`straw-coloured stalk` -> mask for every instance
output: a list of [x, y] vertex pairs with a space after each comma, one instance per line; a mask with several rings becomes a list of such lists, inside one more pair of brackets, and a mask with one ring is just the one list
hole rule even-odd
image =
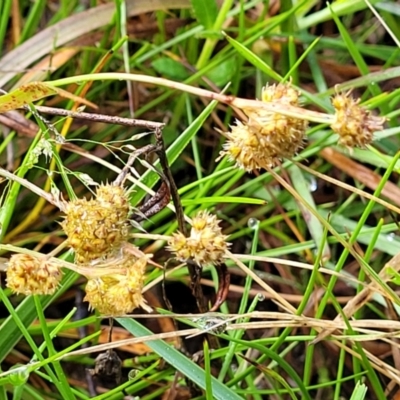
[[66, 216], [62, 226], [68, 238], [68, 242], [75, 252], [76, 256], [76, 262], [79, 264], [85, 264], [100, 258], [107, 258], [120, 248], [122, 243], [128, 239], [129, 223], [128, 219], [130, 211], [129, 199], [126, 191], [121, 186], [107, 185], [102, 185], [98, 187], [95, 198], [90, 200], [84, 199], [78, 199], [70, 202], [65, 205], [65, 210]]
[[122, 257], [115, 260], [115, 266], [119, 266], [121, 270], [121, 274], [115, 274], [89, 279], [86, 288], [86, 295], [84, 300], [88, 302], [91, 309], [96, 309], [102, 314], [113, 316], [123, 315], [129, 313], [135, 309], [141, 307], [149, 312], [153, 309], [146, 305], [142, 293], [145, 276], [145, 271], [148, 259], [146, 256], [136, 259], [130, 254], [124, 253]]
[[62, 272], [58, 265], [44, 257], [36, 257], [26, 254], [15, 254], [11, 256], [6, 272], [7, 278], [6, 277], [7, 285], [12, 291], [26, 295], [30, 295], [34, 294], [41, 295], [49, 295], [54, 293], [59, 285], [62, 277]]
[[344, 94], [336, 94], [332, 99], [332, 104], [335, 109], [335, 120], [331, 125], [332, 130], [340, 136], [339, 143], [350, 148], [359, 147], [364, 148], [373, 141], [373, 132], [382, 130], [385, 118], [372, 115], [370, 111], [359, 105], [360, 99], [355, 100], [349, 93]]
[[207, 211], [202, 210], [193, 219], [191, 225], [190, 237], [186, 237], [180, 232], [175, 233], [168, 242], [170, 251], [174, 253], [177, 259], [181, 261], [185, 261], [192, 258], [199, 266], [210, 264], [218, 265], [222, 262], [225, 254], [230, 244], [226, 242], [227, 235], [223, 235], [216, 216], [211, 214]]
[[[303, 144], [306, 130], [308, 126], [308, 121], [261, 109], [262, 108], [243, 108], [249, 118], [247, 122], [236, 121], [236, 126], [231, 126], [231, 132], [224, 133], [228, 138], [227, 142], [224, 146], [221, 156], [226, 155], [239, 167], [249, 171], [262, 168], [275, 166], [283, 158], [292, 158], [299, 150]], [[279, 84], [264, 87], [262, 94], [262, 102], [292, 106], [298, 106], [300, 93], [288, 84]]]

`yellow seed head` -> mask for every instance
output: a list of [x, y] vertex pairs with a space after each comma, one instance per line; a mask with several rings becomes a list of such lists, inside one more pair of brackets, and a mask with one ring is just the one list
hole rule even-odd
[[190, 235], [187, 239], [181, 232], [174, 233], [169, 242], [169, 250], [174, 253], [177, 259], [184, 262], [188, 259], [192, 259], [199, 265], [212, 264], [216, 265], [221, 263], [226, 252], [230, 244], [225, 241], [227, 236], [223, 235], [216, 216], [211, 214], [206, 211], [200, 211], [197, 216], [193, 218]]
[[142, 293], [144, 282], [144, 275], [147, 262], [146, 256], [136, 260], [130, 255], [124, 255], [119, 265], [124, 273], [105, 276], [99, 278], [89, 279], [86, 288], [86, 295], [84, 300], [89, 302], [89, 308], [96, 309], [102, 314], [116, 316], [129, 313], [140, 306], [147, 311], [151, 311], [151, 308], [146, 305]]
[[373, 133], [376, 131], [382, 130], [385, 118], [373, 116], [367, 109], [359, 105], [360, 99], [356, 100], [348, 94], [338, 94], [333, 97], [332, 102], [336, 112], [335, 115], [335, 121], [331, 126], [332, 130], [340, 136], [339, 140], [339, 144], [346, 146], [350, 148], [359, 147], [363, 148], [372, 142], [373, 138]]
[[59, 285], [62, 277], [62, 273], [59, 267], [54, 263], [45, 259], [25, 254], [14, 254], [10, 259], [6, 273], [7, 275], [7, 286], [15, 292], [27, 295], [35, 294], [42, 295], [49, 295], [54, 293]]
[[[224, 146], [221, 156], [226, 154], [233, 161], [235, 161], [237, 166], [248, 171], [277, 165], [282, 158], [292, 158], [303, 145], [306, 130], [308, 125], [308, 121], [283, 115], [275, 112], [271, 112], [260, 109], [250, 109], [248, 108], [244, 110], [250, 119], [245, 123], [237, 121], [235, 126], [231, 127], [231, 132], [227, 132], [226, 135], [229, 139]], [[269, 102], [278, 103], [282, 105], [298, 106], [299, 98], [300, 93], [294, 89], [288, 84], [271, 85], [263, 88], [262, 97], [262, 102]]]
[[116, 219], [121, 218], [126, 218], [130, 211], [129, 195], [127, 191], [123, 187], [114, 185], [100, 185], [96, 191], [96, 199], [107, 207], [110, 204], [112, 204], [114, 213], [118, 213], [118, 216], [113, 217]]
[[262, 90], [262, 101], [267, 102], [271, 102], [278, 101], [284, 104], [289, 104], [295, 106], [297, 106], [299, 102], [299, 97], [300, 93], [289, 84], [280, 84], [276, 85], [270, 85], [265, 86]]
[[106, 185], [98, 187], [96, 198], [89, 200], [83, 199], [79, 199], [72, 201], [66, 205], [65, 210], [66, 216], [62, 226], [68, 238], [69, 244], [75, 252], [76, 256], [76, 262], [79, 264], [86, 264], [93, 260], [100, 258], [107, 258], [127, 240], [129, 229], [128, 219], [130, 211], [129, 201], [126, 192], [121, 187], [110, 185]]

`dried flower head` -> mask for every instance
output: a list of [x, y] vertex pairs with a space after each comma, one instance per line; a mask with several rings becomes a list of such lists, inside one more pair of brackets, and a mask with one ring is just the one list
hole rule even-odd
[[221, 263], [226, 252], [230, 244], [226, 242], [227, 236], [223, 235], [217, 219], [215, 215], [212, 215], [207, 211], [202, 210], [192, 220], [190, 236], [187, 238], [180, 232], [174, 233], [169, 242], [169, 250], [175, 253], [177, 259], [181, 261], [185, 261], [192, 258], [198, 265], [212, 264], [216, 265]]
[[352, 148], [357, 147], [364, 147], [372, 142], [373, 138], [373, 133], [383, 129], [383, 123], [385, 122], [385, 118], [379, 117], [372, 115], [370, 111], [359, 105], [360, 99], [355, 100], [348, 92], [347, 94], [337, 94], [333, 97], [332, 102], [336, 112], [335, 115], [335, 121], [331, 126], [332, 130], [340, 136], [339, 144]]
[[121, 274], [116, 274], [90, 279], [86, 286], [86, 295], [84, 300], [89, 302], [89, 307], [97, 310], [103, 314], [115, 316], [126, 314], [139, 307], [139, 306], [150, 312], [151, 308], [146, 305], [142, 293], [144, 282], [144, 275], [147, 262], [147, 257], [142, 257], [138, 259], [134, 259], [132, 255], [125, 255], [119, 261], [119, 265], [121, 269]]
[[78, 199], [66, 204], [65, 209], [66, 216], [62, 226], [68, 238], [69, 245], [72, 247], [76, 255], [76, 262], [79, 264], [84, 264], [99, 258], [107, 258], [127, 240], [129, 229], [129, 225], [128, 220], [130, 209], [128, 196], [125, 190], [119, 186], [109, 185], [102, 185], [97, 188], [96, 198], [90, 200], [82, 199]]
[[[293, 157], [303, 144], [306, 129], [308, 125], [308, 121], [302, 119], [286, 116], [281, 114], [260, 109], [254, 109], [246, 108], [244, 110], [249, 119], [245, 124], [236, 120], [236, 126], [231, 127], [231, 132], [226, 132], [228, 139], [220, 156], [227, 154], [231, 160], [235, 161], [237, 166], [248, 171], [268, 167], [273, 167], [283, 158], [289, 158]], [[285, 105], [298, 106], [300, 93], [288, 84], [280, 84], [264, 87], [262, 93], [262, 101], [268, 103], [281, 104], [283, 108]]]
[[62, 277], [62, 273], [58, 265], [50, 261], [43, 257], [36, 257], [26, 254], [14, 254], [10, 259], [6, 272], [7, 276], [7, 286], [15, 292], [27, 295], [35, 294], [42, 295], [46, 295], [53, 294], [59, 285]]

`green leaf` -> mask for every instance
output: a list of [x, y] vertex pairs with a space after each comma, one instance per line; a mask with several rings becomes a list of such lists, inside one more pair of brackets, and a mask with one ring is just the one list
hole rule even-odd
[[211, 30], [213, 27], [218, 15], [218, 8], [215, 0], [191, 0], [190, 3], [191, 3], [194, 15], [198, 22], [206, 29]]
[[206, 77], [212, 81], [216, 85], [220, 87], [224, 86], [233, 79], [237, 72], [237, 57], [232, 57], [226, 60], [225, 60], [219, 64], [214, 68], [206, 74]]
[[153, 68], [162, 76], [173, 80], [182, 81], [188, 78], [190, 75], [187, 69], [179, 62], [175, 60], [168, 57], [161, 57], [152, 62]]

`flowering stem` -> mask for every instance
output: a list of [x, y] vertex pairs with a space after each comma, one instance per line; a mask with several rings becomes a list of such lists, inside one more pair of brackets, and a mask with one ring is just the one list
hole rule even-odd
[[217, 93], [204, 89], [177, 82], [162, 78], [138, 74], [116, 73], [97, 73], [95, 74], [80, 75], [46, 82], [50, 86], [56, 87], [75, 83], [75, 84], [89, 81], [120, 80], [148, 83], [166, 87], [195, 95], [224, 103], [236, 108], [244, 109], [249, 108], [263, 110], [270, 112], [277, 113], [291, 117], [308, 120], [313, 122], [330, 124], [334, 122], [334, 116], [329, 114], [312, 111], [297, 107], [275, 103], [269, 103], [256, 100], [238, 98], [234, 96]]

